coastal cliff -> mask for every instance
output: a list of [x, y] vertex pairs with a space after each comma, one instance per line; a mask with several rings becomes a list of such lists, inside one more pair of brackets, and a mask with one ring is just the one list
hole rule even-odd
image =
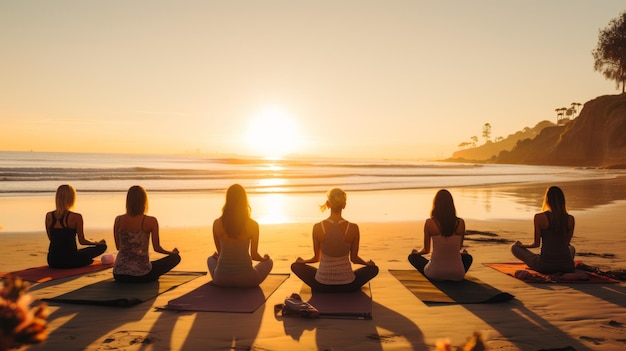
[[[538, 135], [533, 138], [518, 140], [516, 145], [510, 150], [501, 149], [497, 155], [493, 154], [490, 159], [474, 159], [462, 156], [459, 151], [453, 155], [453, 159], [462, 158], [467, 161], [474, 161], [509, 164], [553, 165], [564, 166], [619, 168], [626, 168], [626, 94], [601, 96], [585, 103], [578, 117], [565, 125], [553, 125], [542, 128]], [[465, 155], [471, 155], [470, 150], [463, 150]]]

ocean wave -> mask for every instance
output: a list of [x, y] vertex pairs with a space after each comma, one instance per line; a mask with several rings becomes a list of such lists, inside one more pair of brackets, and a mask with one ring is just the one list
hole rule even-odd
[[33, 194], [54, 192], [59, 184], [70, 183], [79, 191], [98, 192], [115, 192], [126, 191], [129, 186], [140, 184], [150, 191], [167, 192], [209, 192], [222, 191], [231, 184], [237, 182], [243, 185], [252, 193], [300, 193], [325, 191], [328, 187], [339, 186], [351, 191], [360, 191], [416, 189], [546, 181], [557, 178], [572, 177], [597, 176], [597, 171], [555, 167], [511, 165], [481, 165], [458, 163], [379, 160], [310, 159], [290, 160], [271, 160], [240, 158], [209, 158], [201, 156], [179, 155], [123, 155], [54, 153], [43, 156], [38, 153], [16, 153], [0, 152], [0, 194]]

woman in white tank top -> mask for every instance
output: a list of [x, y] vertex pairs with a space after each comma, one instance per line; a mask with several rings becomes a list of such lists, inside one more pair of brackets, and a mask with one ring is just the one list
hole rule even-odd
[[[314, 256], [306, 261], [300, 257], [291, 266], [292, 271], [305, 283], [310, 286], [313, 291], [326, 292], [347, 292], [359, 290], [365, 284], [378, 274], [378, 268], [372, 260], [365, 261], [358, 255], [360, 234], [358, 225], [346, 221], [342, 216], [342, 210], [346, 207], [347, 194], [339, 188], [333, 188], [327, 194], [327, 200], [321, 209], [330, 208], [331, 212], [330, 216], [322, 222], [315, 224], [313, 228]], [[352, 271], [352, 264], [358, 264], [364, 266]], [[319, 262], [319, 269], [309, 264]]]

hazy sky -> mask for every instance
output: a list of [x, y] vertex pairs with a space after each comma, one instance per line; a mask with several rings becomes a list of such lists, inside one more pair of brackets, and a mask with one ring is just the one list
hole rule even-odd
[[599, 31], [626, 9], [624, 0], [434, 1], [340, 1], [263, 1], [83, 1], [7, 1], [0, 1], [0, 150], [71, 151], [158, 153], [200, 152], [231, 154], [281, 154], [292, 152], [324, 156], [410, 158], [438, 158], [450, 156], [459, 143], [481, 135], [483, 123], [491, 123], [493, 137], [506, 136], [542, 120], [556, 120], [554, 109], [619, 91], [599, 73], [594, 71], [591, 51], [595, 48]]

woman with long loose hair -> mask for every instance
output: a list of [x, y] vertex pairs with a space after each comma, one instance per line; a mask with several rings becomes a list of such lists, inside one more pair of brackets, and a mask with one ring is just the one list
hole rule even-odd
[[[305, 260], [300, 257], [292, 264], [291, 269], [304, 283], [310, 286], [313, 291], [326, 292], [344, 292], [357, 291], [378, 274], [379, 269], [372, 260], [365, 261], [358, 255], [360, 238], [360, 232], [357, 224], [349, 222], [342, 217], [342, 212], [347, 202], [347, 194], [339, 188], [333, 188], [327, 192], [327, 200], [321, 207], [322, 211], [330, 208], [330, 214], [328, 218], [314, 225], [312, 233], [314, 256]], [[351, 263], [363, 266], [353, 271]], [[309, 264], [319, 262], [319, 269]]]
[[[115, 261], [113, 272], [115, 280], [120, 282], [139, 283], [149, 282], [158, 280], [160, 276], [168, 272], [180, 263], [181, 259], [177, 247], [170, 251], [163, 248], [160, 243], [159, 225], [156, 217], [146, 215], [148, 208], [148, 199], [146, 191], [143, 187], [137, 185], [129, 188], [126, 200], [126, 213], [115, 218], [114, 227], [114, 235], [116, 247], [119, 251]], [[155, 261], [150, 261], [148, 249], [150, 239], [155, 252], [167, 255]]]
[[[534, 241], [530, 244], [522, 244], [519, 240], [510, 248], [514, 256], [524, 262], [532, 269], [545, 274], [574, 272], [575, 266], [574, 260], [575, 249], [570, 242], [573, 236], [575, 221], [574, 217], [567, 212], [565, 197], [563, 192], [558, 186], [550, 186], [545, 194], [541, 213], [534, 214]], [[527, 249], [541, 246], [540, 253], [536, 254]]]
[[[422, 250], [414, 249], [408, 257], [409, 262], [419, 271], [428, 278], [434, 280], [449, 280], [458, 281], [463, 280], [473, 261], [472, 256], [463, 249], [463, 243], [465, 232], [465, 221], [457, 216], [453, 198], [450, 192], [445, 189], [441, 189], [435, 194], [430, 218], [426, 219], [424, 227], [424, 241]], [[430, 261], [422, 255], [431, 254], [431, 241], [432, 243], [432, 252]]]
[[[48, 265], [53, 268], [73, 268], [86, 266], [92, 263], [94, 258], [104, 253], [107, 248], [105, 240], [95, 241], [86, 239], [84, 232], [83, 216], [80, 213], [72, 212], [76, 197], [76, 191], [71, 185], [65, 184], [57, 188], [55, 199], [56, 209], [46, 214], [45, 221], [46, 232], [50, 242], [47, 258]], [[88, 245], [86, 247], [79, 249], [76, 242], [77, 237], [80, 245]]]
[[[263, 257], [258, 253], [259, 237], [259, 224], [250, 217], [251, 211], [245, 189], [240, 184], [233, 184], [227, 189], [225, 202], [222, 212], [222, 216], [216, 219], [213, 224], [213, 237], [217, 251], [207, 259], [207, 263], [209, 271], [213, 279], [213, 283], [219, 286], [230, 287], [252, 287], [257, 286], [264, 281], [271, 271], [274, 263], [266, 253]], [[253, 266], [252, 261], [259, 261]]]

